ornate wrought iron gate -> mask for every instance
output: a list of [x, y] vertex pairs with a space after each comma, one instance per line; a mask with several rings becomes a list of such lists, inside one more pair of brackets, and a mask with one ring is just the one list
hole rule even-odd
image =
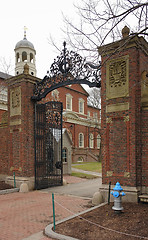
[[56, 102], [52, 101], [44, 104], [35, 104], [35, 189], [41, 189], [49, 187], [54, 186], [62, 185], [63, 181], [63, 177], [62, 156], [62, 114], [63, 106], [61, 102]]
[[51, 186], [62, 185], [62, 151], [62, 103], [56, 102], [49, 102], [45, 104], [38, 104], [36, 103], [46, 97], [48, 93], [60, 87], [73, 84], [86, 84], [90, 87], [101, 87], [101, 83], [100, 74], [101, 64], [96, 65], [83, 59], [79, 54], [72, 51], [68, 51], [66, 47], [66, 42], [63, 42], [64, 49], [51, 66], [48, 74], [44, 77], [42, 81], [37, 82], [34, 94], [31, 99], [34, 101], [35, 105], [35, 188], [37, 189], [46, 188]]

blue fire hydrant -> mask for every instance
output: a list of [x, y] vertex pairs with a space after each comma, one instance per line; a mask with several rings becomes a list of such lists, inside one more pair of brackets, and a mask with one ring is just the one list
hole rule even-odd
[[121, 197], [122, 199], [122, 196], [125, 196], [125, 193], [124, 192], [120, 192], [123, 190], [119, 182], [117, 182], [114, 188], [113, 187], [114, 193], [112, 190], [111, 194], [115, 197], [114, 200], [114, 206], [112, 208], [113, 210], [121, 212], [123, 209], [121, 202], [122, 203]]

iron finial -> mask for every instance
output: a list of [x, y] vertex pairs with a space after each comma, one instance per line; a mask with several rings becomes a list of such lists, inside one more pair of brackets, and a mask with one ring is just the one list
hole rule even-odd
[[63, 43], [64, 49], [66, 46], [66, 41], [64, 41]]

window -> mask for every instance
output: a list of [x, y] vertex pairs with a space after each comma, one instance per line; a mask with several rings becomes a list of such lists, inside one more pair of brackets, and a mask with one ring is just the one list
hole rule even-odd
[[33, 63], [34, 58], [33, 60], [33, 55], [34, 54], [30, 53], [30, 62]]
[[70, 94], [66, 94], [66, 109], [72, 111], [72, 96]]
[[78, 157], [77, 163], [78, 162], [83, 162], [84, 160], [82, 156]]
[[63, 147], [62, 154], [63, 163], [66, 163], [67, 161], [67, 150], [68, 149], [64, 148]]
[[90, 134], [89, 135], [89, 147], [92, 148], [94, 147], [94, 138], [92, 133]]
[[17, 62], [20, 62], [20, 57], [18, 52], [16, 56]]
[[27, 54], [28, 53], [24, 52], [22, 54], [22, 60], [23, 62], [27, 62]]
[[101, 139], [101, 137], [99, 133], [97, 136], [97, 148], [100, 149]]
[[96, 121], [98, 119], [98, 115], [97, 112], [95, 112], [93, 113], [93, 117]]
[[79, 113], [85, 114], [84, 113], [84, 101], [81, 97], [79, 100]]
[[52, 100], [54, 101], [58, 101], [59, 99], [59, 91], [56, 89], [52, 91]]
[[7, 87], [3, 86], [0, 86], [0, 101], [4, 103], [7, 103], [8, 99], [8, 91]]
[[90, 111], [87, 112], [87, 117], [90, 118]]
[[83, 133], [79, 133], [79, 147], [82, 148], [84, 147], [84, 137]]

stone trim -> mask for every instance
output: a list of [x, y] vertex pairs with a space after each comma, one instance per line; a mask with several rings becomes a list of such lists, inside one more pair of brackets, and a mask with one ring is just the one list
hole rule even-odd
[[129, 102], [125, 102], [127, 103], [120, 103], [108, 105], [106, 107], [106, 113], [115, 112], [120, 111], [124, 111], [129, 110]]
[[15, 76], [11, 78], [10, 78], [7, 80], [6, 81], [8, 85], [8, 86], [12, 86], [17, 84], [18, 83], [25, 82], [29, 82], [35, 84], [38, 82], [42, 81], [42, 79], [40, 79], [34, 76], [27, 74], [28, 75], [22, 74]]
[[10, 119], [10, 126], [21, 125], [21, 119]]
[[17, 87], [15, 87], [11, 89], [10, 90], [10, 117], [18, 115], [21, 115], [21, 86]]
[[106, 66], [106, 98], [107, 100], [122, 97], [128, 97], [129, 95], [129, 55], [127, 55], [125, 56], [107, 61]]
[[[122, 199], [123, 202], [138, 202], [138, 197], [141, 193], [141, 188], [139, 187], [135, 187], [123, 186], [122, 184], [123, 191], [124, 191], [126, 195]], [[109, 186], [105, 184], [101, 184], [103, 185], [99, 188], [100, 193], [103, 195], [104, 201], [106, 201], [107, 203], [108, 199], [108, 192]], [[113, 202], [114, 202], [114, 198], [111, 194], [110, 196], [110, 201]], [[116, 185], [111, 185], [111, 192], [115, 186]]]
[[98, 51], [101, 56], [105, 56], [111, 54], [111, 55], [116, 52], [116, 53], [120, 51], [120, 52], [126, 49], [127, 49], [135, 47], [142, 49], [145, 53], [147, 56], [148, 54], [148, 44], [146, 40], [142, 37], [134, 36], [130, 36], [120, 40], [113, 43], [106, 44], [105, 46], [98, 47]]

